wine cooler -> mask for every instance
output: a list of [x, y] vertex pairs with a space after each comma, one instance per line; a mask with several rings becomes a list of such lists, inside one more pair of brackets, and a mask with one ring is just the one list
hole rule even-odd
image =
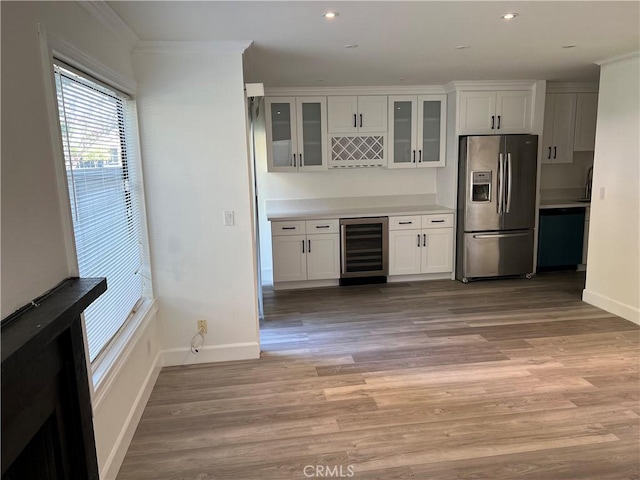
[[388, 217], [375, 217], [373, 218], [354, 218], [340, 219], [341, 241], [341, 279], [372, 277], [386, 277], [388, 270]]

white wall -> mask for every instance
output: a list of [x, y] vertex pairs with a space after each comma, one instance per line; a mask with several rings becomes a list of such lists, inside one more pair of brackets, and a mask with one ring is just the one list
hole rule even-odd
[[573, 157], [573, 163], [559, 164], [541, 164], [541, 182], [540, 186], [542, 190], [551, 189], [578, 188], [584, 188], [588, 170], [593, 164], [594, 152], [574, 152]]
[[2, 159], [1, 211], [2, 215], [1, 278], [2, 289], [1, 314], [3, 318], [57, 284], [69, 275], [58, 198], [58, 193], [50, 139], [47, 106], [44, 89], [37, 24], [46, 14], [38, 3], [2, 2], [2, 145], [1, 149]]
[[[257, 358], [259, 354], [256, 279], [253, 250], [252, 211], [247, 140], [247, 130], [241, 53], [199, 52], [193, 53], [141, 53], [133, 56], [139, 86], [138, 107], [145, 176], [154, 286], [162, 325], [165, 365], [245, 358]], [[208, 330], [205, 345], [196, 356], [190, 352], [190, 342], [197, 329], [197, 319], [208, 320]], [[224, 210], [235, 211], [235, 226], [223, 226]]]
[[[621, 61], [602, 64], [601, 69], [594, 165], [593, 190], [590, 221], [587, 277], [583, 298], [587, 302], [640, 324], [640, 144], [640, 98], [638, 86], [640, 82], [640, 57], [636, 54]], [[604, 188], [604, 198], [600, 197]]]
[[[37, 25], [43, 23], [48, 33], [71, 45], [123, 78], [133, 79], [133, 67], [129, 46], [92, 17], [77, 2], [1, 2], [2, 24], [2, 218], [2, 318], [72, 274], [67, 260], [61, 205], [59, 199], [48, 117], [48, 110]], [[154, 366], [160, 345], [156, 316], [151, 316], [139, 332], [135, 341], [128, 345], [128, 355], [120, 361], [107, 382], [94, 397], [94, 426], [99, 467], [102, 479], [113, 479], [153, 384], [158, 371]]]

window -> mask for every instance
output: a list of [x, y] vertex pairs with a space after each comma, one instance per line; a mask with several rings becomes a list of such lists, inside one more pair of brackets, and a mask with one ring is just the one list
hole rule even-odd
[[136, 159], [132, 152], [137, 152], [137, 136], [135, 128], [135, 106], [128, 96], [56, 61], [54, 69], [59, 117], [79, 273], [80, 277], [107, 277], [107, 291], [85, 311], [85, 317], [90, 361], [95, 360], [125, 323], [142, 299], [145, 288], [145, 277], [142, 272], [145, 255], [143, 249], [140, 207], [140, 185]]

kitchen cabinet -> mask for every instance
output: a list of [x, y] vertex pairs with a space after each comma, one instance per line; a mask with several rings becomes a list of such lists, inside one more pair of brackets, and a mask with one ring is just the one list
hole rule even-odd
[[573, 155], [577, 93], [551, 93], [546, 95], [545, 102], [545, 108], [544, 125], [541, 150], [542, 152], [542, 163], [573, 163]]
[[578, 93], [576, 105], [575, 130], [573, 149], [575, 151], [595, 151], [595, 146], [596, 122], [598, 97], [598, 93]]
[[265, 99], [266, 116], [268, 171], [275, 172], [319, 171], [327, 170], [327, 148], [326, 97], [271, 97]]
[[389, 217], [389, 275], [404, 275], [452, 272], [453, 266], [453, 215], [449, 214], [442, 215], [428, 215]]
[[408, 168], [437, 167], [444, 166], [445, 162], [446, 128], [446, 95], [396, 95], [388, 97], [389, 137], [388, 168]]
[[385, 133], [387, 130], [387, 96], [329, 96], [327, 101], [328, 103], [328, 129], [330, 134], [339, 133], [339, 134], [352, 133]]
[[329, 220], [313, 220], [286, 222], [272, 222], [272, 244], [273, 274], [274, 282], [287, 282], [313, 280], [336, 279], [340, 277], [340, 248], [339, 223], [337, 219]]
[[461, 91], [459, 99], [459, 131], [461, 135], [490, 134], [504, 134], [531, 133], [531, 114], [532, 92], [528, 90], [506, 90], [504, 91]]

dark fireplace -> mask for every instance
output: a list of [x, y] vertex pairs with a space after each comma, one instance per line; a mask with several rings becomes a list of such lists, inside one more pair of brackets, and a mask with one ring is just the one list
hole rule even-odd
[[43, 297], [2, 321], [2, 454], [2, 480], [55, 480], [98, 479], [98, 472], [89, 388], [80, 315], [87, 306], [106, 290], [106, 279], [68, 279]]

